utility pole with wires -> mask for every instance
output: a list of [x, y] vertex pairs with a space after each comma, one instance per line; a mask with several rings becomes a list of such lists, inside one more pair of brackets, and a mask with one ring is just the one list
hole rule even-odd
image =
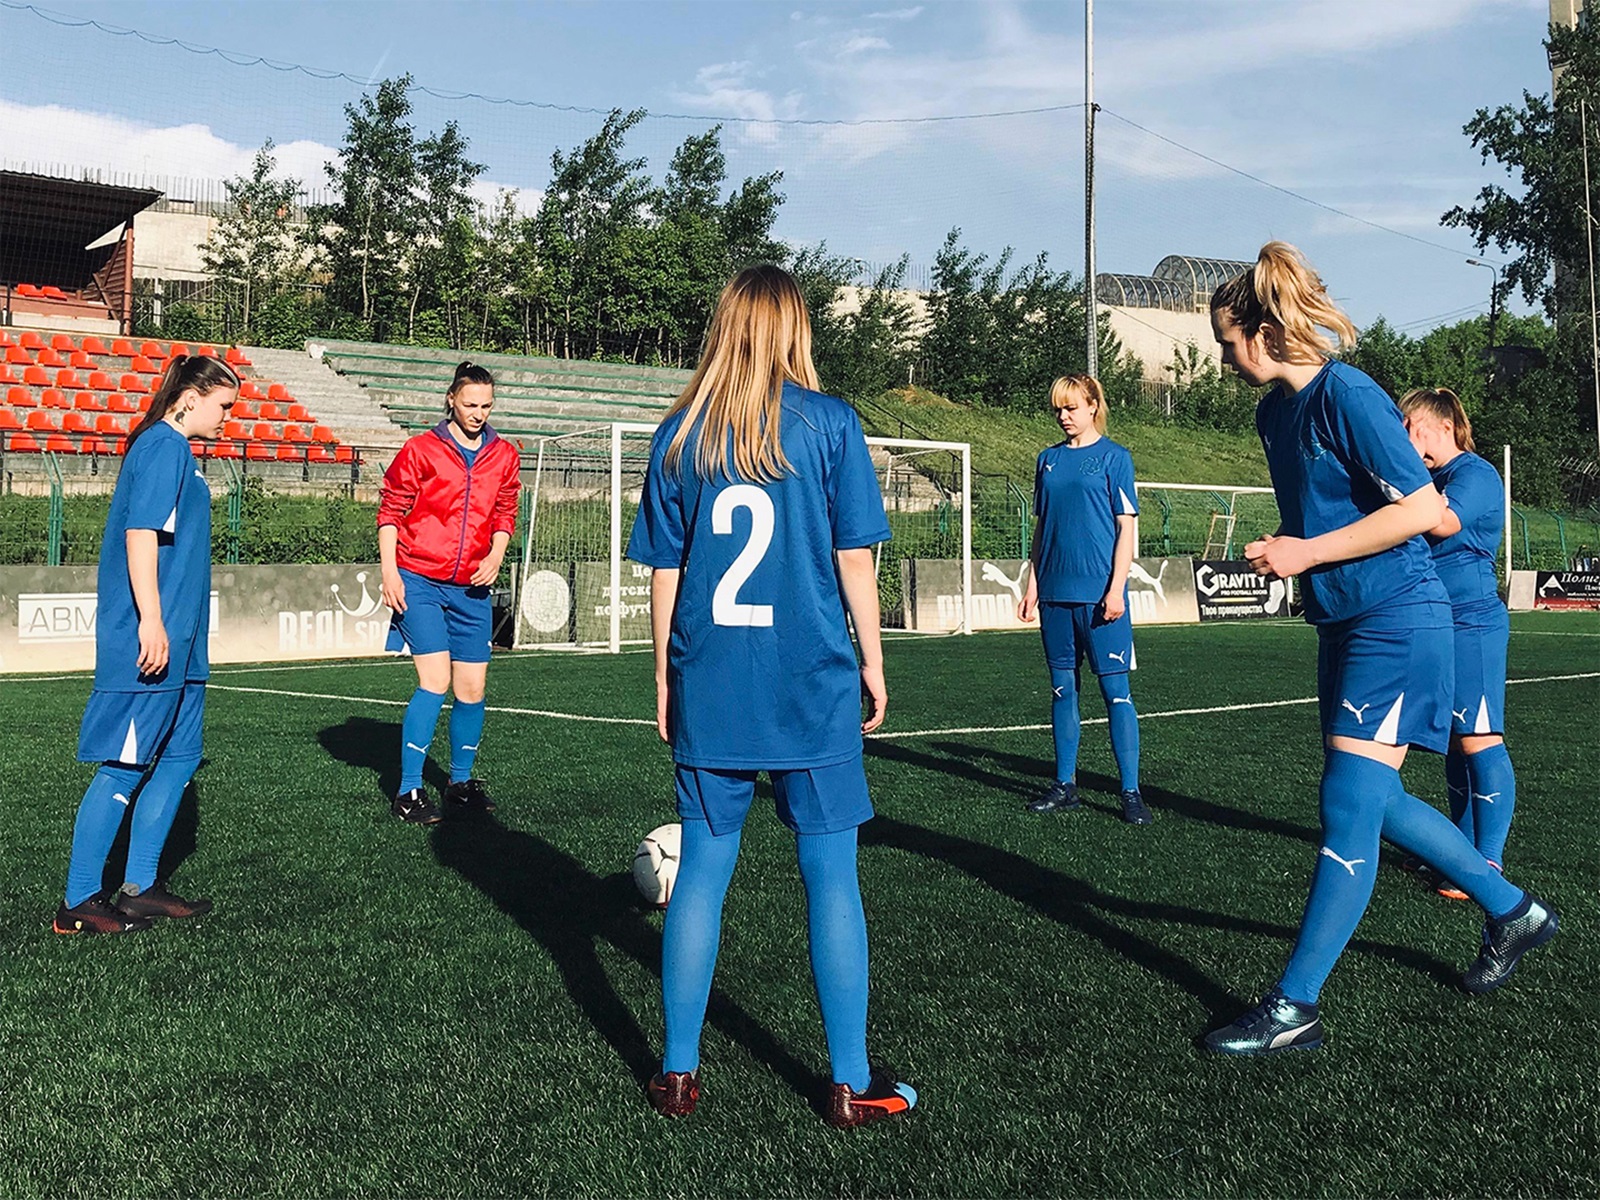
[[1591, 198], [1585, 98], [1580, 96], [1580, 134], [1582, 142], [1582, 157], [1584, 176], [1584, 209], [1588, 258], [1591, 326], [1592, 365], [1597, 423], [1597, 442], [1600, 442], [1600, 327], [1597, 323], [1594, 230], [1594, 220], [1591, 209]]
[[1085, 0], [1086, 34], [1085, 73], [1085, 296], [1086, 310], [1086, 370], [1092, 376], [1098, 376], [1098, 322], [1096, 288], [1094, 150], [1096, 105], [1094, 101], [1093, 38], [1093, 0]]

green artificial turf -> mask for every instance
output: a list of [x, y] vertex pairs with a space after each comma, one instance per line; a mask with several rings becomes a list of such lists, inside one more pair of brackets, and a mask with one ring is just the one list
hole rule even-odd
[[[627, 872], [637, 840], [669, 817], [670, 761], [650, 728], [491, 712], [480, 765], [502, 803], [494, 816], [421, 830], [388, 817], [400, 708], [414, 680], [406, 662], [218, 670], [208, 704], [205, 765], [168, 846], [178, 890], [216, 899], [212, 916], [122, 939], [51, 935], [76, 804], [89, 773], [72, 755], [87, 678], [0, 682], [4, 819], [0, 825], [0, 1195], [607, 1196], [1594, 1195], [1600, 1083], [1594, 1029], [1600, 974], [1595, 813], [1597, 678], [1512, 687], [1508, 721], [1520, 792], [1506, 868], [1559, 908], [1564, 932], [1491, 997], [1470, 999], [1453, 982], [1478, 947], [1478, 911], [1427, 893], [1386, 854], [1372, 907], [1323, 995], [1325, 1049], [1253, 1062], [1202, 1058], [1195, 1039], [1273, 982], [1289, 950], [1316, 850], [1316, 708], [1309, 704], [1162, 717], [1161, 712], [1311, 696], [1315, 635], [1299, 624], [1244, 624], [1141, 630], [1134, 691], [1143, 716], [1144, 787], [1158, 821], [1140, 830], [1115, 820], [1113, 766], [1102, 723], [1084, 732], [1085, 811], [1038, 819], [1021, 810], [1051, 773], [1047, 731], [949, 732], [870, 740], [867, 763], [879, 816], [862, 830], [861, 873], [872, 941], [871, 1051], [919, 1087], [923, 1103], [908, 1117], [851, 1133], [828, 1130], [815, 1115], [827, 1066], [808, 966], [792, 840], [759, 801], [732, 889], [704, 1050], [702, 1110], [683, 1123], [657, 1118], [640, 1094], [660, 1047], [660, 914], [640, 910]], [[1035, 635], [896, 640], [889, 646], [890, 733], [1045, 723], [1048, 684]], [[541, 655], [497, 659], [490, 676], [490, 705], [644, 720], [653, 712], [649, 656]], [[1514, 618], [1513, 679], [1600, 671], [1600, 621], [1532, 613]], [[1419, 795], [1443, 797], [1440, 761], [1416, 754], [1405, 775]], [[341, 700], [226, 690], [238, 686], [363, 699]], [[1104, 717], [1090, 687], [1084, 717]]]

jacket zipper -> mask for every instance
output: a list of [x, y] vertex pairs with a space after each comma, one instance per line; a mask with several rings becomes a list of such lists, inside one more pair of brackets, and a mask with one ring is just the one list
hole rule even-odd
[[[453, 436], [451, 442], [463, 462], [465, 483], [462, 507], [462, 515], [457, 557], [450, 576], [453, 582], [460, 569], [465, 549], [465, 540], [470, 514], [471, 465], [467, 464], [464, 454], [461, 454], [459, 446], [455, 446]], [[484, 446], [480, 444], [480, 453]]]

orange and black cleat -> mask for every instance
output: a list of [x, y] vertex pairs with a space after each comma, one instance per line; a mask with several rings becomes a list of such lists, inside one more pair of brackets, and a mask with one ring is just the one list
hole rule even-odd
[[847, 1129], [911, 1110], [917, 1103], [917, 1092], [909, 1085], [897, 1080], [893, 1071], [883, 1067], [872, 1068], [869, 1087], [858, 1095], [848, 1084], [832, 1084], [825, 1120], [834, 1127]]
[[117, 909], [125, 915], [148, 918], [157, 917], [179, 919], [186, 919], [205, 915], [212, 910], [212, 902], [208, 899], [187, 899], [172, 892], [160, 882], [141, 890], [129, 890], [135, 886], [126, 883], [116, 899]]
[[149, 929], [153, 923], [150, 918], [122, 912], [102, 895], [95, 895], [75, 906], [69, 907], [64, 903], [59, 907], [53, 923], [54, 933], [65, 935], [84, 933], [113, 934], [133, 933]]
[[697, 1072], [662, 1072], [651, 1078], [647, 1085], [647, 1096], [652, 1107], [662, 1115], [670, 1117], [686, 1117], [694, 1112], [700, 1097], [700, 1085]]

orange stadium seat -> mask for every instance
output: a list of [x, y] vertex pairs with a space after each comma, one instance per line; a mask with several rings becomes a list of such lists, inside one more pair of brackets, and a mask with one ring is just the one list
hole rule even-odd
[[71, 336], [64, 334], [56, 334], [51, 340], [51, 347], [58, 352], [70, 353], [78, 349]]
[[34, 364], [32, 356], [19, 346], [13, 345], [6, 348], [5, 363], [26, 366]]
[[7, 443], [7, 449], [13, 452], [36, 453], [40, 452], [42, 448], [38, 442], [31, 434], [24, 432], [12, 434]]
[[252, 440], [260, 442], [278, 441], [278, 434], [270, 423], [255, 423], [251, 433]]
[[300, 426], [293, 424], [289, 424], [284, 427], [282, 438], [285, 442], [303, 443], [310, 442], [310, 438]]
[[20, 378], [12, 369], [11, 366], [0, 363], [0, 384], [14, 384], [22, 382]]
[[117, 440], [114, 449], [114, 453], [118, 455], [125, 454], [127, 447], [128, 438], [121, 438]]
[[39, 402], [31, 390], [25, 387], [14, 386], [7, 388], [6, 397], [7, 404], [19, 407], [37, 407]]
[[130, 370], [136, 373], [150, 375], [160, 374], [160, 369], [149, 357], [141, 353], [134, 356], [131, 361]]
[[46, 347], [40, 349], [36, 360], [40, 366], [51, 368], [63, 368], [69, 366], [68, 360], [52, 349]]
[[105, 405], [95, 393], [84, 391], [77, 394], [74, 401], [74, 408], [79, 410], [96, 412], [105, 411]]
[[270, 461], [275, 457], [270, 446], [257, 442], [253, 442], [245, 448], [245, 459], [252, 461]]
[[225, 422], [223, 432], [224, 438], [241, 441], [250, 441], [250, 430], [248, 425], [243, 421], [231, 419]]
[[137, 352], [131, 340], [123, 338], [118, 338], [113, 341], [112, 347], [109, 353], [113, 356], [120, 357], [133, 357]]
[[95, 419], [94, 429], [97, 434], [107, 434], [115, 436], [124, 435], [128, 432], [127, 423], [110, 414], [102, 414]]
[[47, 412], [37, 410], [28, 414], [26, 428], [31, 431], [53, 432], [57, 431], [59, 427], [54, 416]]
[[304, 460], [305, 454], [299, 447], [286, 442], [279, 445], [276, 456], [279, 461], [298, 462]]
[[24, 428], [23, 424], [16, 414], [8, 408], [0, 408], [0, 431], [10, 432], [20, 430]]
[[73, 408], [73, 403], [65, 392], [59, 389], [44, 389], [41, 393], [41, 402], [43, 407], [64, 410]]
[[199, 356], [204, 357], [213, 358], [217, 356], [216, 347], [206, 344], [201, 344], [196, 347], [195, 353]]
[[182, 355], [186, 356], [192, 353], [190, 348], [185, 342], [172, 342], [168, 348], [167, 357], [171, 358]]
[[69, 363], [72, 368], [83, 370], [92, 370], [94, 365], [92, 357], [83, 350], [74, 350], [69, 357]]
[[213, 445], [210, 456], [214, 458], [238, 459], [243, 456], [241, 448], [232, 442], [226, 441], [219, 441]]
[[68, 294], [58, 287], [53, 285], [46, 285], [40, 289], [41, 293], [44, 297], [63, 301], [71, 299]]
[[294, 403], [289, 405], [287, 412], [287, 419], [303, 423], [314, 423], [314, 417], [304, 405]]
[[75, 411], [69, 411], [63, 416], [61, 428], [64, 433], [89, 433], [94, 431], [94, 423], [89, 415]]
[[145, 357], [154, 358], [167, 358], [167, 350], [158, 342], [151, 340], [146, 340], [141, 343], [137, 354]]
[[110, 351], [102, 340], [94, 336], [87, 336], [82, 343], [82, 352], [93, 355], [108, 355]]
[[103, 371], [92, 371], [89, 377], [88, 387], [97, 391], [110, 392], [116, 390], [116, 383], [112, 376]]
[[314, 442], [328, 445], [335, 444], [338, 440], [331, 428], [324, 425], [315, 425], [312, 430], [311, 437]]
[[267, 398], [272, 401], [289, 401], [291, 398], [285, 385], [276, 382], [270, 384], [268, 390]]
[[[274, 403], [267, 402], [260, 405], [260, 417], [265, 420], [282, 421], [288, 419], [284, 408]], [[248, 388], [252, 385], [247, 383], [244, 387]], [[256, 396], [251, 399], [258, 397], [261, 393], [257, 392]]]
[[37, 350], [45, 347], [45, 342], [39, 333], [29, 330], [22, 333], [19, 339], [19, 346], [28, 349]]
[[109, 455], [111, 451], [110, 444], [102, 438], [90, 435], [82, 440], [80, 448], [81, 453], [90, 454]]
[[45, 444], [45, 451], [62, 454], [78, 454], [78, 445], [63, 434], [53, 434], [48, 437]]
[[23, 375], [23, 381], [29, 385], [43, 387], [50, 385], [50, 376], [44, 367], [35, 365], [25, 368]]
[[307, 460], [312, 463], [332, 463], [336, 461], [335, 453], [326, 446], [313, 444], [307, 448]]
[[252, 380], [242, 380], [239, 394], [242, 399], [256, 401], [266, 400], [266, 396]]
[[125, 374], [121, 377], [119, 389], [124, 392], [143, 393], [148, 393], [150, 389], [147, 383], [139, 376], [135, 374]]
[[40, 290], [37, 286], [27, 283], [19, 283], [14, 286], [16, 294], [27, 297], [36, 297], [40, 295]]
[[337, 461], [341, 463], [351, 463], [354, 459], [354, 453], [353, 448], [347, 445], [341, 444], [335, 447], [335, 456]]
[[109, 412], [129, 414], [140, 412], [139, 403], [119, 393], [113, 392], [106, 397], [106, 407]]
[[0, 348], [11, 347], [14, 343], [9, 331], [0, 327]]
[[75, 371], [70, 368], [57, 370], [55, 378], [56, 387], [75, 390], [85, 388], [89, 386], [84, 380], [79, 377]]
[[258, 418], [259, 412], [255, 406], [246, 401], [240, 400], [235, 403], [230, 411], [233, 418], [241, 420], [254, 420]]
[[137, 409], [141, 413], [147, 412], [151, 405], [153, 397], [148, 394], [138, 397], [136, 404]]

